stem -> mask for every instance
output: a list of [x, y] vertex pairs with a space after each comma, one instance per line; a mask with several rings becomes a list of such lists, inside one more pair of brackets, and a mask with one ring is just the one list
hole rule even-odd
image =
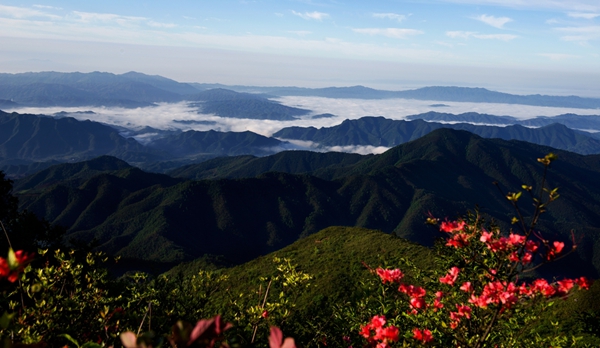
[[496, 310], [487, 327], [484, 333], [478, 341], [475, 346], [475, 348], [481, 348], [483, 344], [487, 338], [491, 330], [495, 323], [500, 312], [503, 306], [499, 306], [497, 310]]
[[[272, 284], [272, 278], [269, 282], [265, 292], [265, 294], [262, 305], [261, 304], [261, 309], [264, 309], [267, 299], [271, 284]], [[254, 342], [258, 327], [258, 322], [256, 323], [254, 327], [253, 334], [251, 341], [251, 344], [254, 343]]]

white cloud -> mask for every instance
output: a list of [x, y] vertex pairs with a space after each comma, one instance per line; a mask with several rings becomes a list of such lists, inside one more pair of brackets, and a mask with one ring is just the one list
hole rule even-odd
[[373, 13], [372, 16], [376, 18], [382, 18], [387, 19], [396, 20], [399, 22], [400, 22], [406, 19], [407, 17], [404, 15], [393, 13]]
[[580, 27], [569, 27], [557, 28], [558, 31], [565, 34], [560, 39], [567, 41], [571, 41], [583, 43], [587, 43], [588, 41], [600, 39], [600, 26], [584, 26]]
[[303, 37], [312, 34], [312, 32], [311, 31], [307, 31], [300, 30], [296, 31], [288, 31], [288, 33], [294, 34], [298, 36]]
[[316, 11], [312, 12], [306, 12], [302, 13], [294, 11], [292, 11], [293, 14], [302, 18], [306, 20], [316, 20], [321, 21], [329, 17], [329, 14], [321, 12]]
[[553, 19], [549, 19], [545, 21], [545, 23], [551, 25], [557, 24], [560, 22], [556, 19], [552, 18]]
[[472, 37], [474, 38], [488, 40], [499, 40], [508, 42], [518, 37], [518, 36], [510, 34], [480, 34], [476, 32], [464, 31], [446, 31], [446, 36], [456, 39], [459, 38], [464, 39], [468, 39]]
[[489, 5], [521, 9], [545, 9], [570, 11], [587, 12], [593, 12], [600, 11], [600, 3], [596, 0], [440, 0], [445, 2], [478, 5]]
[[568, 54], [552, 53], [542, 53], [537, 55], [544, 57], [545, 57], [551, 60], [556, 61], [560, 61], [572, 59], [580, 58], [580, 56]]
[[569, 11], [568, 16], [574, 18], [579, 18], [588, 19], [590, 20], [600, 16], [600, 13], [593, 13], [575, 12], [570, 12]]
[[473, 18], [491, 26], [499, 29], [503, 29], [503, 26], [507, 23], [513, 21], [511, 18], [505, 17], [499, 17], [489, 16], [485, 14]]
[[36, 8], [45, 9], [62, 10], [62, 8], [58, 7], [43, 5], [34, 4], [33, 7]]
[[19, 7], [0, 5], [0, 16], [4, 16], [9, 17], [21, 19], [28, 18], [42, 18], [59, 19], [62, 17], [37, 10], [23, 7]]
[[124, 16], [115, 14], [105, 13], [97, 13], [87, 12], [73, 11], [72, 14], [76, 17], [78, 21], [85, 23], [101, 22], [102, 23], [115, 23], [121, 26], [128, 26], [134, 24], [138, 24], [148, 20], [148, 18], [142, 17], [128, 16]]
[[148, 21], [147, 24], [149, 26], [157, 28], [172, 28], [177, 27], [177, 25], [172, 23], [164, 23], [152, 21]]
[[356, 28], [352, 30], [357, 33], [372, 35], [379, 35], [388, 37], [392, 38], [396, 38], [403, 39], [409, 36], [423, 34], [423, 32], [419, 30], [414, 29], [392, 28]]

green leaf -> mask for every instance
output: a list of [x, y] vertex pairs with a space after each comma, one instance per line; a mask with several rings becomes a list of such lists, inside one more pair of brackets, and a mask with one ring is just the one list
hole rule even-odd
[[102, 348], [102, 345], [92, 342], [87, 342], [80, 347], [82, 348]]
[[73, 338], [70, 335], [66, 334], [62, 334], [58, 336], [61, 337], [63, 337], [70, 341], [72, 343], [76, 345], [76, 347], [80, 348], [80, 346], [78, 342]]
[[10, 269], [14, 269], [18, 267], [19, 265], [18, 261], [17, 261], [15, 253], [12, 248], [9, 248], [8, 257], [8, 261]]
[[15, 314], [13, 313], [4, 312], [2, 316], [1, 318], [0, 316], [0, 328], [3, 329], [7, 329], [9, 326]]

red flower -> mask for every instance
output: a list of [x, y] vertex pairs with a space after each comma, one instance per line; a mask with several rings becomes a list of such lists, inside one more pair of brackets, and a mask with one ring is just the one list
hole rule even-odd
[[582, 277], [575, 279], [575, 282], [579, 287], [581, 289], [589, 290], [590, 285], [591, 285], [589, 280], [585, 277]]
[[388, 270], [388, 269], [377, 268], [376, 272], [379, 277], [381, 278], [383, 283], [385, 283], [390, 282], [388, 283], [400, 282], [404, 275], [399, 269]]
[[430, 330], [426, 329], [421, 330], [417, 328], [416, 328], [414, 329], [413, 330], [413, 338], [416, 340], [424, 342], [422, 343], [427, 343], [432, 341], [433, 337]]
[[463, 230], [463, 229], [466, 224], [464, 221], [452, 221], [454, 222], [447, 221], [443, 221], [440, 226], [440, 230], [449, 233], [455, 232]]
[[510, 234], [508, 239], [508, 243], [511, 245], [516, 247], [517, 246], [523, 245], [525, 242], [526, 237], [521, 235], [515, 234]]
[[458, 267], [452, 267], [449, 271], [447, 275], [439, 279], [440, 282], [446, 284], [453, 286], [455, 281], [456, 281], [460, 270]]

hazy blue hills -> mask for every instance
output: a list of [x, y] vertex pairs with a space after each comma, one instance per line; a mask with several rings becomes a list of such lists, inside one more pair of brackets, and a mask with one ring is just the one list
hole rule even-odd
[[98, 72], [86, 73], [73, 73], [42, 72], [38, 73], [0, 74], [0, 99], [10, 100], [22, 106], [107, 106], [138, 107], [152, 105], [157, 102], [175, 102], [183, 99], [183, 95], [195, 93], [199, 91], [192, 86], [157, 76], [150, 76], [133, 72], [119, 75]]
[[14, 102], [13, 101], [0, 99], [0, 108], [11, 108], [18, 107], [18, 104]]
[[[346, 120], [337, 126], [320, 128], [310, 127], [287, 127], [273, 134], [276, 138], [291, 139], [316, 142], [322, 146], [333, 146], [366, 145], [392, 147], [418, 138], [436, 129], [443, 128], [450, 128], [468, 131], [486, 138], [499, 138], [507, 140], [520, 140], [584, 154], [591, 154], [600, 153], [600, 140], [593, 137], [587, 133], [573, 130], [563, 125], [554, 123], [538, 128], [529, 128], [519, 125], [506, 126], [502, 127], [477, 125], [467, 123], [449, 124], [429, 122], [416, 118], [412, 121], [392, 120], [381, 117], [365, 117], [355, 120]], [[473, 120], [476, 115], [468, 114], [462, 114], [461, 118]], [[505, 117], [499, 117], [500, 122], [510, 120]], [[495, 116], [485, 115], [481, 119], [492, 118]], [[441, 115], [436, 113], [428, 113], [437, 116]]]
[[[542, 166], [535, 160], [550, 151], [558, 153], [560, 160], [554, 164], [549, 177], [550, 187], [560, 186], [561, 198], [542, 219], [540, 227], [548, 238], [553, 236], [568, 242], [571, 228], [583, 239], [576, 255], [569, 259], [579, 265], [577, 271], [597, 275], [600, 264], [593, 256], [600, 241], [600, 192], [596, 179], [600, 173], [600, 156], [584, 156], [523, 142], [485, 139], [467, 132], [448, 129], [439, 129], [419, 139], [396, 147], [381, 155], [364, 157], [353, 163], [346, 157], [323, 154], [322, 164], [314, 172], [316, 176], [323, 167], [331, 170], [322, 177], [275, 172], [265, 173], [251, 178], [189, 181], [127, 168], [58, 181], [38, 179], [39, 185], [17, 186], [26, 189], [20, 197], [21, 207], [30, 210], [54, 223], [70, 226], [69, 236], [87, 240], [97, 239], [102, 249], [125, 257], [166, 262], [197, 258], [205, 254], [220, 255], [233, 262], [246, 261], [289, 244], [302, 237], [333, 225], [366, 227], [391, 233], [428, 246], [441, 234], [422, 223], [429, 210], [441, 218], [453, 218], [478, 204], [481, 211], [500, 221], [509, 221], [512, 214], [508, 204], [492, 183], [497, 182], [504, 191], [518, 189], [523, 183], [534, 184], [541, 178]], [[44, 177], [60, 178], [59, 172], [67, 172], [59, 166], [48, 169]], [[295, 152], [287, 152], [287, 163], [293, 163]], [[305, 154], [297, 153], [298, 163]], [[262, 165], [267, 170], [276, 166]], [[344, 166], [335, 160], [346, 161]], [[299, 167], [287, 166], [293, 171]]]
[[374, 99], [386, 99], [395, 98], [455, 102], [498, 103], [558, 107], [567, 107], [589, 109], [595, 109], [600, 108], [600, 98], [585, 98], [574, 96], [523, 95], [517, 95], [493, 91], [483, 88], [479, 88], [448, 86], [439, 86], [425, 87], [411, 90], [397, 91], [379, 90], [361, 86], [316, 88], [282, 87], [231, 86], [212, 84], [203, 84], [193, 83], [198, 88], [225, 88], [241, 92], [264, 93], [277, 96], [307, 96], [333, 98]]
[[421, 119], [429, 121], [454, 122], [463, 122], [484, 124], [493, 125], [512, 125], [517, 124], [532, 127], [541, 127], [555, 123], [559, 123], [573, 129], [591, 130], [600, 131], [600, 115], [587, 115], [565, 114], [550, 117], [544, 116], [540, 116], [528, 119], [519, 119], [509, 116], [497, 116], [472, 112], [459, 114], [455, 114], [434, 112], [428, 112], [422, 114], [407, 116], [406, 119], [411, 120]]
[[81, 106], [94, 105], [130, 107], [145, 106], [160, 102], [175, 102], [185, 100], [199, 100], [199, 92], [210, 89], [227, 89], [238, 92], [262, 94], [262, 98], [276, 96], [311, 96], [333, 98], [378, 99], [396, 98], [454, 102], [498, 103], [593, 109], [600, 108], [600, 98], [585, 98], [574, 96], [518, 95], [493, 91], [482, 88], [456, 87], [452, 86], [437, 86], [399, 91], [378, 90], [362, 86], [316, 88], [282, 87], [228, 86], [220, 84], [182, 83], [159, 76], [154, 76], [133, 72], [118, 75], [100, 72], [78, 73], [39, 72], [40, 73], [0, 74], [0, 99], [12, 101], [23, 106]]
[[282, 150], [289, 144], [276, 139], [263, 136], [249, 131], [241, 132], [220, 132], [212, 130], [208, 131], [188, 131], [171, 135], [151, 141], [147, 145], [147, 147], [158, 149], [165, 151], [173, 155], [173, 158], [194, 156], [210, 154], [216, 156], [233, 156], [242, 154], [261, 155], [273, 154]]
[[188, 100], [202, 102], [194, 104], [200, 107], [200, 112], [206, 114], [214, 114], [222, 117], [279, 120], [292, 120], [299, 116], [307, 115], [311, 111], [309, 110], [286, 106], [274, 101], [269, 100], [264, 96], [256, 94], [244, 93], [240, 93], [229, 90], [217, 88], [218, 89], [207, 90], [185, 98]]

